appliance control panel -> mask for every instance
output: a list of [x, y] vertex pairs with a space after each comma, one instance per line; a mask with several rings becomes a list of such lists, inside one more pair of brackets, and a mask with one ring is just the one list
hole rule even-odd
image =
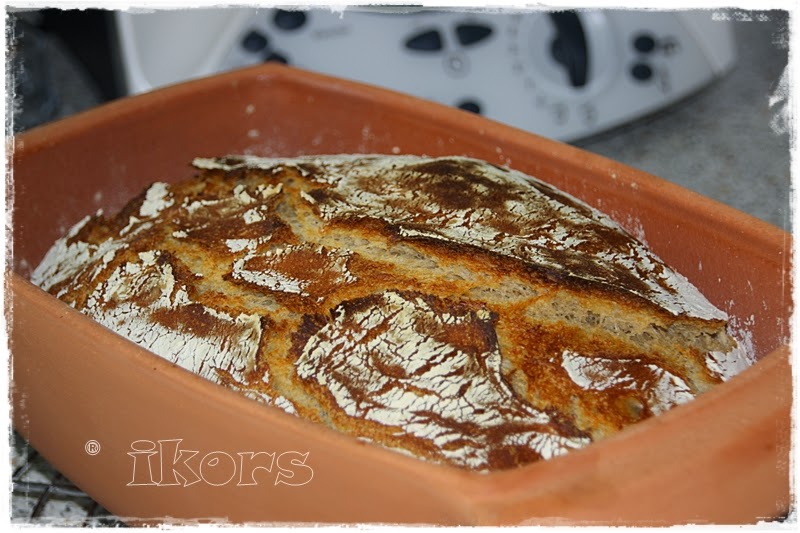
[[435, 11], [426, 9], [376, 8], [286, 10], [274, 8], [220, 8], [142, 13], [119, 12], [117, 20], [121, 51], [129, 92], [133, 93], [195, 77], [274, 60], [318, 72], [376, 85], [454, 106], [535, 133], [567, 141], [591, 135], [657, 111], [698, 90], [726, 73], [735, 62], [735, 44], [730, 22], [714, 20], [711, 11], [583, 10], [533, 11]]

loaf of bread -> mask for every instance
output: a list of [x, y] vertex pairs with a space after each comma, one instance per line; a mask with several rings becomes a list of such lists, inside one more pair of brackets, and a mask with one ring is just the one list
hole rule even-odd
[[728, 331], [726, 314], [710, 303], [697, 289], [606, 216], [582, 202], [530, 176], [469, 158], [443, 157], [339, 155], [276, 159], [241, 156], [196, 160], [197, 177], [174, 184], [154, 183], [115, 216], [87, 216], [53, 246], [31, 277], [34, 283], [119, 334], [188, 370], [272, 406], [367, 441], [430, 461], [481, 471], [502, 469], [564, 454], [694, 398], [748, 363], [748, 355]]

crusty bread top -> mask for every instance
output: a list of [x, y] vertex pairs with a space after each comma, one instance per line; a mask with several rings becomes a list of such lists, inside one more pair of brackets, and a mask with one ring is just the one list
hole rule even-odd
[[688, 400], [724, 378], [735, 343], [725, 332], [725, 314], [608, 217], [535, 178], [472, 159], [400, 156], [319, 156], [291, 159], [232, 157], [196, 160], [199, 177], [171, 185], [156, 182], [114, 217], [89, 216], [56, 243], [33, 274], [32, 281], [127, 338], [193, 372], [259, 400], [366, 440], [429, 460], [480, 470], [503, 468], [560, 455]]
[[223, 159], [197, 159], [194, 164], [205, 169], [273, 168], [277, 165], [291, 165], [328, 187], [314, 189], [307, 197], [324, 220], [372, 219], [384, 221], [388, 229], [403, 238], [431, 239], [447, 244], [456, 244], [514, 259], [522, 266], [567, 283], [582, 282], [639, 297], [673, 314], [709, 319], [726, 320], [727, 316], [707, 300], [685, 277], [666, 267], [663, 262], [606, 215], [544, 182], [518, 172], [467, 158], [420, 159], [413, 156], [380, 156], [341, 155], [287, 160], [241, 156]]

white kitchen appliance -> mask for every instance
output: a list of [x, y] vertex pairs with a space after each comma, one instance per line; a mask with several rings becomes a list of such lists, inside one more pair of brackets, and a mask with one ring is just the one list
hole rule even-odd
[[234, 7], [116, 12], [120, 52], [127, 92], [136, 93], [183, 80], [267, 61], [279, 61], [302, 68], [381, 86], [458, 107], [539, 134], [568, 141], [594, 134], [659, 110], [696, 91], [726, 73], [735, 62], [735, 43], [729, 19], [714, 11], [593, 10], [434, 10], [423, 8], [322, 8], [294, 9]]

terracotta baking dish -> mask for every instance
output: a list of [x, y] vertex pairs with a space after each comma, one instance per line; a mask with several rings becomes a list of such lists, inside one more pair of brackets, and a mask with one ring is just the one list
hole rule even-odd
[[[792, 375], [789, 357], [791, 298], [791, 237], [779, 229], [659, 179], [592, 154], [485, 120], [481, 117], [390, 92], [279, 66], [266, 65], [195, 81], [116, 102], [18, 136], [12, 145], [13, 269], [8, 275], [13, 424], [58, 470], [112, 512], [133, 522], [157, 522], [187, 519], [269, 523], [608, 524], [750, 523], [784, 514], [791, 505], [790, 474]], [[351, 439], [247, 399], [179, 369], [96, 324], [27, 282], [27, 276], [54, 240], [85, 215], [101, 208], [112, 212], [153, 180], [176, 180], [194, 173], [189, 164], [193, 157], [243, 153], [284, 156], [342, 152], [361, 153], [463, 154], [506, 165], [543, 178], [595, 205], [644, 238], [656, 252], [695, 283], [749, 333], [760, 362], [737, 377], [695, 401], [565, 457], [487, 476], [425, 463]]]

